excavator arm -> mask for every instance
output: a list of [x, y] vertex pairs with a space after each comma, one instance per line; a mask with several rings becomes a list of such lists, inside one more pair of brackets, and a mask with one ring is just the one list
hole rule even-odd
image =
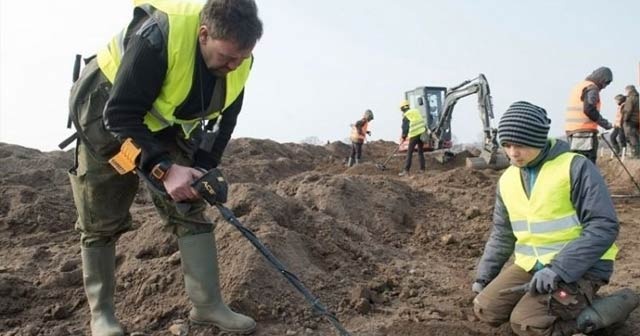
[[481, 149], [481, 153], [478, 158], [467, 158], [467, 167], [478, 169], [485, 168], [494, 168], [499, 169], [507, 167], [509, 162], [505, 155], [501, 152], [497, 139], [497, 130], [492, 127], [492, 121], [494, 117], [492, 100], [490, 92], [490, 88], [486, 78], [483, 74], [479, 74], [479, 76], [470, 80], [466, 80], [458, 85], [448, 89], [444, 100], [442, 115], [435, 127], [430, 130], [430, 135], [433, 149], [442, 149], [444, 142], [442, 138], [445, 129], [450, 127], [454, 109], [458, 101], [465, 97], [476, 94], [477, 96], [478, 110], [483, 129], [483, 144]]

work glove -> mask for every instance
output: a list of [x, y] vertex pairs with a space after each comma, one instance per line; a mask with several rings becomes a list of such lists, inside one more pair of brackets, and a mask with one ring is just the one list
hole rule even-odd
[[487, 283], [486, 281], [482, 280], [476, 280], [472, 285], [472, 291], [477, 294], [479, 294], [485, 287]]
[[205, 201], [211, 205], [222, 204], [227, 201], [228, 191], [228, 184], [218, 169], [215, 168], [208, 171], [193, 183], [192, 186], [202, 197]]
[[559, 279], [559, 275], [550, 268], [546, 267], [535, 273], [529, 284], [529, 290], [530, 294], [537, 294], [535, 293], [544, 294], [551, 293], [557, 289], [557, 284]]

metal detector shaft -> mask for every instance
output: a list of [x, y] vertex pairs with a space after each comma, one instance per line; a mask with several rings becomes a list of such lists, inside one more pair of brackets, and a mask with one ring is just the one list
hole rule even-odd
[[600, 136], [607, 145], [614, 155], [618, 161], [630, 178], [639, 192], [640, 192], [640, 187], [633, 177], [632, 175], [622, 161], [619, 156], [615, 151], [612, 146], [603, 134], [600, 134]]
[[319, 301], [302, 283], [294, 274], [286, 270], [285, 266], [262, 244], [252, 231], [241, 224], [230, 209], [221, 204], [215, 204], [216, 207], [224, 218], [233, 226], [240, 231], [243, 236], [248, 239], [253, 246], [295, 287], [305, 298], [316, 312], [325, 317], [339, 332], [340, 336], [351, 336], [349, 332], [343, 327], [334, 315], [329, 312]]

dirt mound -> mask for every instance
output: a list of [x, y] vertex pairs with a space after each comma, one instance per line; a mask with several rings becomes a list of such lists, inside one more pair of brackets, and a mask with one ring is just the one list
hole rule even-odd
[[[243, 138], [232, 140], [220, 166], [231, 185], [228, 205], [245, 225], [330, 309], [353, 335], [511, 335], [507, 327], [492, 329], [478, 322], [471, 311], [473, 296], [470, 289], [476, 263], [490, 230], [496, 182], [500, 173], [492, 170], [469, 170], [463, 167], [468, 151], [461, 152], [445, 164], [438, 163], [435, 153], [428, 153], [427, 172], [402, 178], [397, 177], [405, 155], [392, 156], [396, 143], [378, 141], [365, 144], [362, 164], [347, 168], [344, 164], [351, 146], [338, 142], [315, 146]], [[88, 335], [88, 309], [82, 286], [78, 233], [74, 232], [75, 211], [66, 172], [73, 163], [72, 152], [43, 152], [12, 145], [0, 144], [0, 231], [0, 335]], [[186, 319], [190, 306], [184, 290], [176, 237], [164, 232], [146, 191], [142, 188], [132, 208], [135, 230], [122, 235], [117, 247], [117, 314], [129, 331], [149, 335], [167, 335], [171, 326]], [[238, 231], [224, 221], [212, 208], [207, 213], [215, 222], [224, 297], [231, 306], [256, 318], [260, 326], [255, 335], [336, 335], [329, 322], [316, 315], [300, 295]], [[607, 291], [627, 285], [638, 291], [639, 269], [637, 239], [640, 225], [640, 200], [633, 198], [615, 199], [622, 225], [621, 250], [615, 276]], [[600, 165], [608, 184], [622, 191], [634, 192], [616, 163], [604, 158]], [[640, 326], [640, 316], [636, 311], [627, 324], [615, 335], [632, 335]], [[190, 335], [223, 335], [214, 328], [190, 326]], [[632, 174], [640, 174], [640, 164], [628, 162]], [[391, 156], [384, 170], [378, 166]]]

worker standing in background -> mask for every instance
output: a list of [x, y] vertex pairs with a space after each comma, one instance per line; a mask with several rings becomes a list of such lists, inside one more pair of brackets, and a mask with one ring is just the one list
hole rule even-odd
[[640, 140], [639, 136], [640, 132], [640, 123], [639, 100], [637, 89], [632, 85], [628, 85], [625, 87], [626, 95], [626, 100], [624, 104], [623, 111], [624, 130], [627, 140], [631, 147], [631, 153], [633, 158], [640, 158]]
[[565, 116], [565, 130], [570, 146], [571, 151], [576, 153], [583, 154], [594, 163], [596, 162], [598, 146], [598, 126], [602, 127], [607, 130], [612, 128], [611, 123], [600, 114], [601, 108], [600, 91], [609, 85], [613, 78], [611, 70], [606, 67], [600, 67], [592, 72], [585, 80], [579, 83], [572, 89], [566, 111]]
[[[117, 319], [114, 302], [116, 263], [116, 243], [122, 234], [133, 229], [130, 209], [138, 189], [138, 176], [145, 176], [160, 188], [164, 188], [167, 195], [152, 191], [152, 199], [166, 230], [177, 237], [186, 292], [193, 306], [188, 316], [192, 323], [214, 325], [225, 332], [246, 333], [255, 330], [256, 324], [252, 318], [233, 311], [225, 304], [220, 288], [217, 252], [213, 230], [216, 226], [205, 215], [206, 204], [191, 184], [209, 170], [217, 167], [234, 129], [243, 102], [244, 88], [253, 64], [252, 52], [263, 32], [254, 0], [209, 0], [205, 2], [168, 0], [135, 0], [134, 16], [127, 28], [120, 33], [94, 57], [90, 57], [80, 77], [71, 89], [70, 113], [78, 135], [75, 166], [69, 172], [78, 217], [75, 228], [81, 233], [81, 252], [84, 286], [91, 315], [90, 327], [92, 336], [118, 336], [126, 333]], [[138, 174], [117, 171], [106, 161], [120, 150], [121, 142], [130, 155]], [[188, 202], [190, 206], [187, 212], [177, 210], [176, 202]], [[134, 321], [139, 317], [128, 315], [125, 320]], [[126, 144], [134, 142], [136, 151]]]
[[[473, 302], [475, 315], [484, 322], [496, 326], [508, 321], [514, 333], [521, 336], [568, 336], [578, 332], [576, 318], [592, 301], [598, 289], [609, 281], [618, 249], [614, 242], [618, 236], [619, 225], [612, 200], [605, 183], [596, 166], [583, 156], [570, 152], [568, 144], [560, 140], [547, 139], [550, 123], [545, 109], [521, 100], [512, 104], [502, 116], [498, 126], [498, 139], [511, 161], [511, 166], [503, 173], [498, 182], [491, 234], [478, 265], [476, 279], [471, 289], [478, 294]], [[559, 288], [572, 295], [561, 302], [553, 293]], [[528, 284], [526, 292], [506, 292], [502, 291], [523, 284]], [[514, 264], [502, 268], [515, 252]]]
[[414, 108], [410, 108], [408, 100], [401, 101], [400, 109], [403, 113], [401, 143], [409, 137], [409, 142], [407, 150], [407, 154], [405, 164], [403, 169], [399, 174], [399, 176], [403, 176], [408, 175], [412, 164], [412, 158], [414, 150], [417, 146], [420, 169], [421, 173], [425, 171], [424, 143], [420, 137], [427, 131], [425, 121], [424, 119], [418, 110]]
[[355, 122], [357, 123], [351, 125], [351, 133], [350, 138], [352, 142], [350, 157], [348, 158], [347, 167], [351, 167], [355, 164], [359, 164], [361, 159], [363, 143], [364, 143], [367, 135], [371, 136], [371, 132], [368, 129], [368, 124], [374, 119], [373, 112], [369, 109], [367, 109], [364, 114], [362, 118]]
[[616, 155], [620, 156], [626, 147], [627, 143], [623, 126], [624, 113], [623, 109], [626, 98], [623, 94], [619, 94], [614, 97], [617, 106], [616, 113], [613, 126], [613, 130], [610, 135], [610, 139], [611, 143]]

